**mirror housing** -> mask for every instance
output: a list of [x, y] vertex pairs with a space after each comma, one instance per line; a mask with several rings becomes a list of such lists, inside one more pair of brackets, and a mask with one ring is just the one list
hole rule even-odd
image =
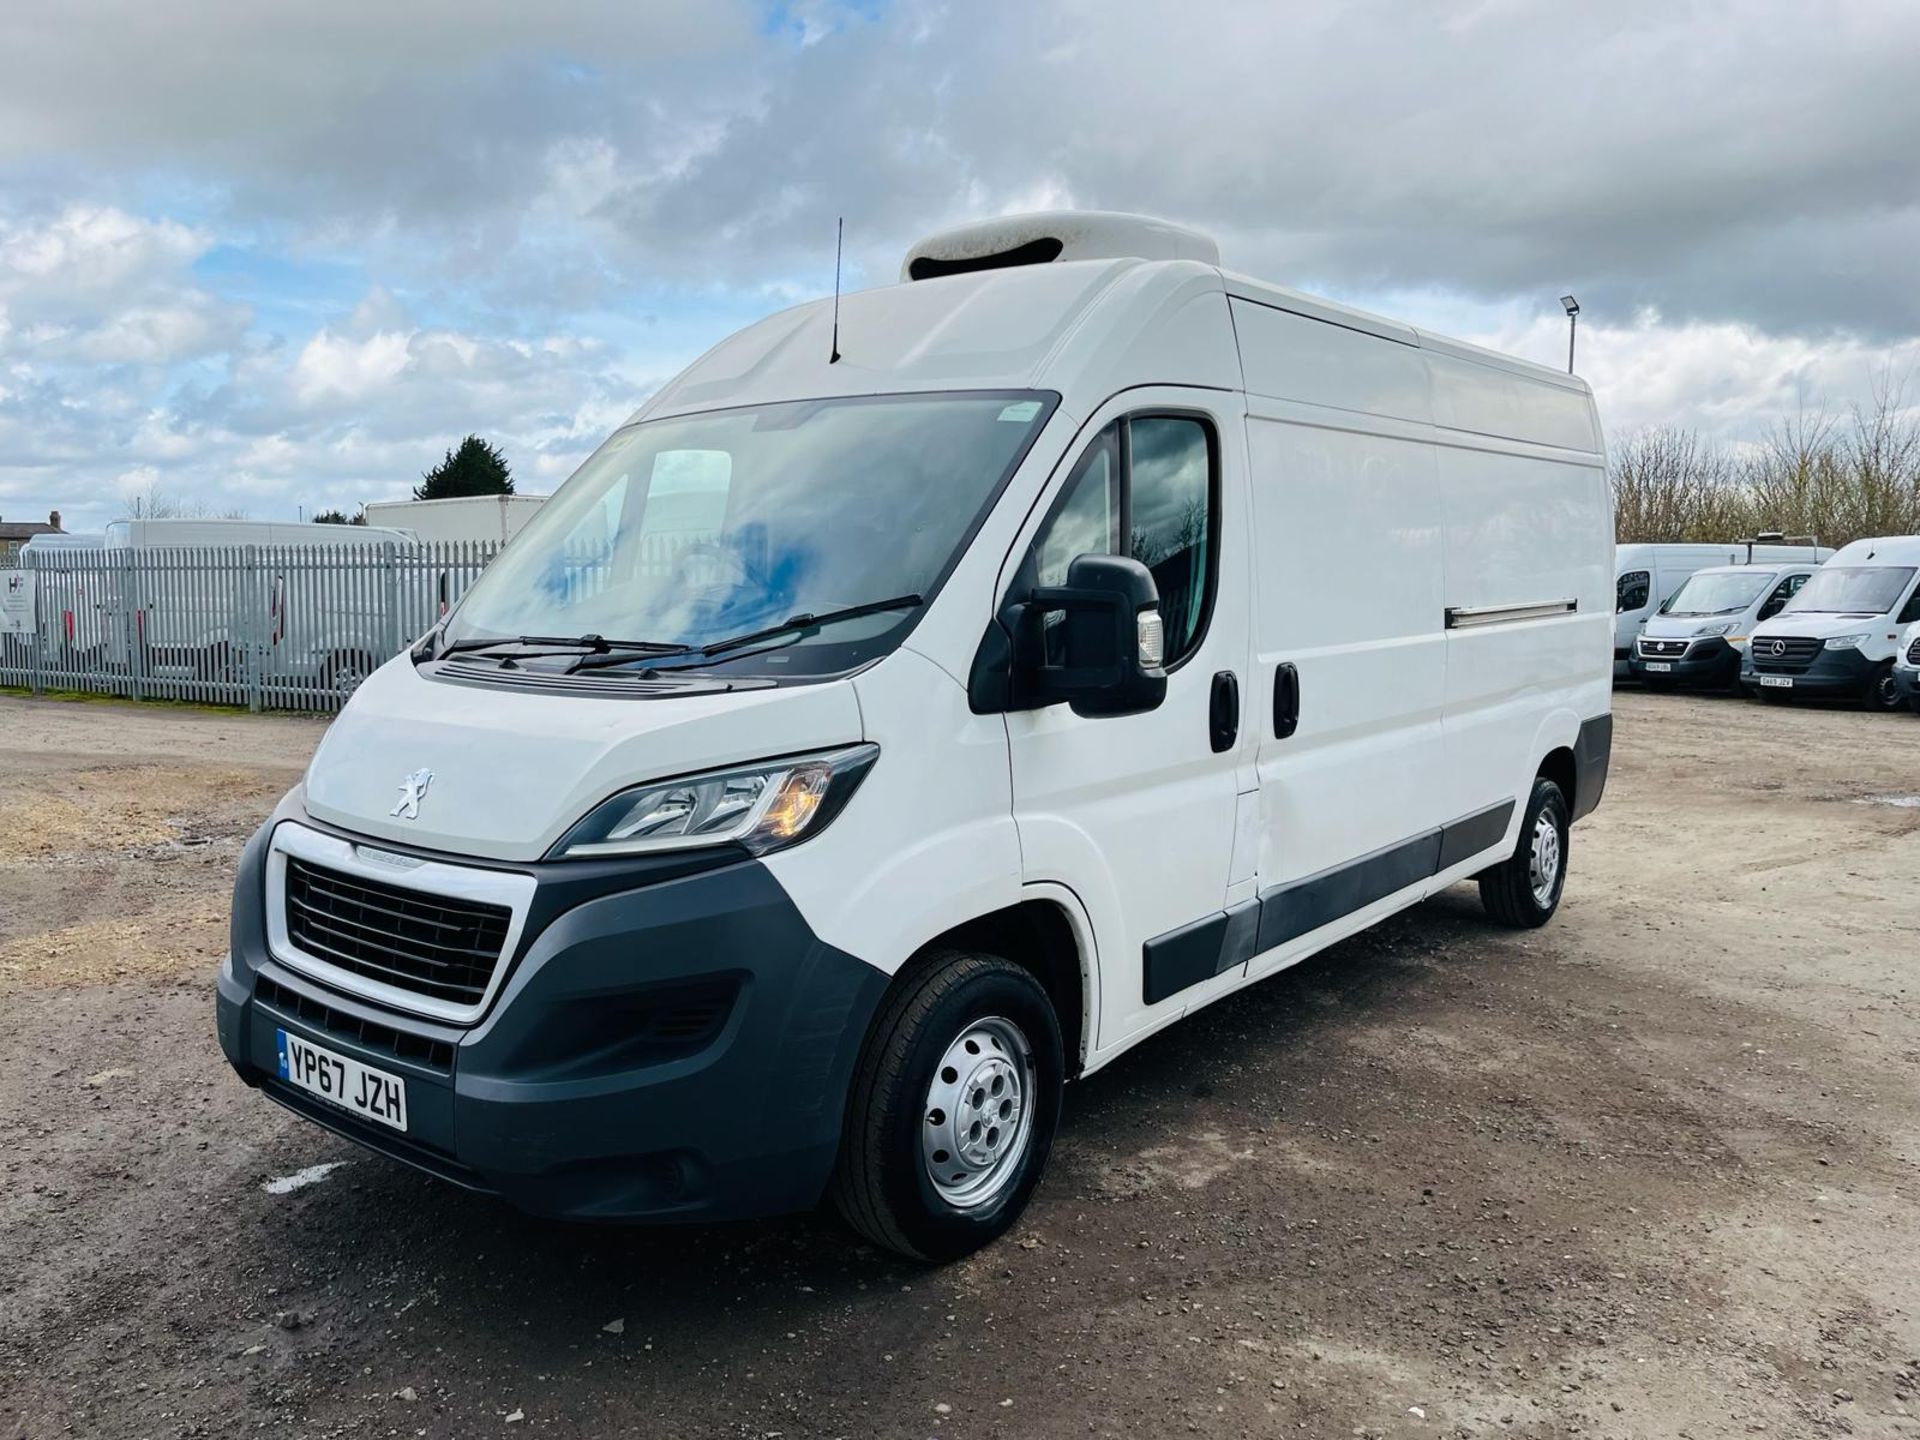
[[[1163, 701], [1167, 685], [1157, 587], [1147, 567], [1131, 557], [1087, 554], [1071, 561], [1065, 586], [1035, 588], [1013, 614], [1012, 700], [1015, 708], [1030, 708], [1065, 701], [1082, 717], [1121, 716], [1155, 710]], [[1050, 634], [1064, 663], [1052, 664], [1049, 659]]]

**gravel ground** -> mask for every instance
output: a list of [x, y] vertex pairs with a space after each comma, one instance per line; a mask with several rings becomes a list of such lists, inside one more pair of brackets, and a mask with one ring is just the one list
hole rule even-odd
[[1908, 717], [1621, 693], [1608, 801], [1576, 831], [1565, 908], [1544, 932], [1490, 929], [1469, 890], [1457, 890], [1193, 1018], [1071, 1091], [1052, 1169], [1023, 1225], [1001, 1245], [943, 1270], [918, 1269], [855, 1243], [829, 1218], [685, 1231], [586, 1229], [533, 1221], [364, 1153], [286, 1115], [234, 1079], [212, 1038], [211, 985], [237, 846], [302, 767], [321, 730], [311, 721], [0, 697], [0, 1434], [372, 1436], [1562, 1436], [1920, 1435], [1920, 861], [1920, 723]]

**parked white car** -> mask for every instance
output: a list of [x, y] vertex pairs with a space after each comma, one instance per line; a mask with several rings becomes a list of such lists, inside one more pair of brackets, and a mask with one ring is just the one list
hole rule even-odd
[[[1458, 881], [1474, 878], [1495, 921], [1534, 927], [1555, 914], [1568, 870], [1569, 825], [1599, 803], [1610, 753], [1611, 509], [1598, 417], [1583, 381], [1223, 270], [1205, 236], [1136, 217], [1052, 213], [965, 226], [914, 246], [898, 285], [786, 310], [722, 342], [656, 394], [577, 471], [430, 636], [356, 693], [238, 866], [231, 951], [218, 976], [218, 1038], [234, 1067], [278, 1102], [373, 1149], [548, 1215], [676, 1221], [836, 1205], [871, 1241], [923, 1259], [958, 1256], [1006, 1230], [1041, 1179], [1066, 1080], [1095, 1071], [1160, 1029]], [[699, 535], [656, 564], [659, 525]]]
[[1771, 563], [1710, 567], [1694, 572], [1645, 624], [1638, 637], [1630, 661], [1631, 675], [1653, 689], [1684, 685], [1738, 689], [1740, 672], [1753, 627], [1779, 613], [1819, 567], [1816, 561], [1790, 565]]
[[1866, 538], [1845, 546], [1812, 577], [1778, 616], [1755, 627], [1741, 674], [1742, 683], [1765, 700], [1781, 701], [1796, 697], [1856, 698], [1875, 708], [1895, 709], [1901, 702], [1894, 671], [1903, 631], [1920, 618], [1920, 536]]

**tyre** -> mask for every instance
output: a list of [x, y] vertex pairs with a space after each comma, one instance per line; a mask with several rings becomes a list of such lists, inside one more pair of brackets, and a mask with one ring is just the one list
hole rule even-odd
[[1523, 818], [1515, 851], [1512, 857], [1478, 876], [1482, 902], [1490, 917], [1501, 924], [1522, 929], [1544, 925], [1558, 909], [1564, 886], [1569, 847], [1569, 811], [1567, 801], [1557, 784], [1543, 777], [1535, 781]]
[[1895, 712], [1901, 708], [1902, 703], [1894, 677], [1892, 661], [1888, 660], [1876, 668], [1869, 682], [1864, 698], [1864, 703], [1869, 709], [1890, 713]]
[[949, 953], [937, 955], [887, 999], [866, 1040], [854, 1077], [832, 1195], [839, 1213], [867, 1240], [911, 1258], [936, 1262], [956, 1259], [998, 1238], [1017, 1220], [1041, 1178], [1057, 1127], [1065, 1057], [1056, 1014], [1044, 989], [1030, 972], [996, 955]]
[[378, 667], [378, 662], [364, 652], [338, 652], [328, 658], [323, 671], [323, 686], [344, 698], [351, 696]]

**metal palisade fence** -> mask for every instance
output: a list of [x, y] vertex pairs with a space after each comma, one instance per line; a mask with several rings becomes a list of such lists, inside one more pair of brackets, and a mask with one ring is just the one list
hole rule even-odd
[[433, 544], [336, 543], [290, 547], [145, 548], [28, 548], [11, 569], [0, 569], [0, 685], [47, 691], [87, 691], [141, 699], [173, 699], [271, 709], [332, 712], [372, 670], [416, 641], [455, 603], [501, 548], [491, 543], [445, 542]]

